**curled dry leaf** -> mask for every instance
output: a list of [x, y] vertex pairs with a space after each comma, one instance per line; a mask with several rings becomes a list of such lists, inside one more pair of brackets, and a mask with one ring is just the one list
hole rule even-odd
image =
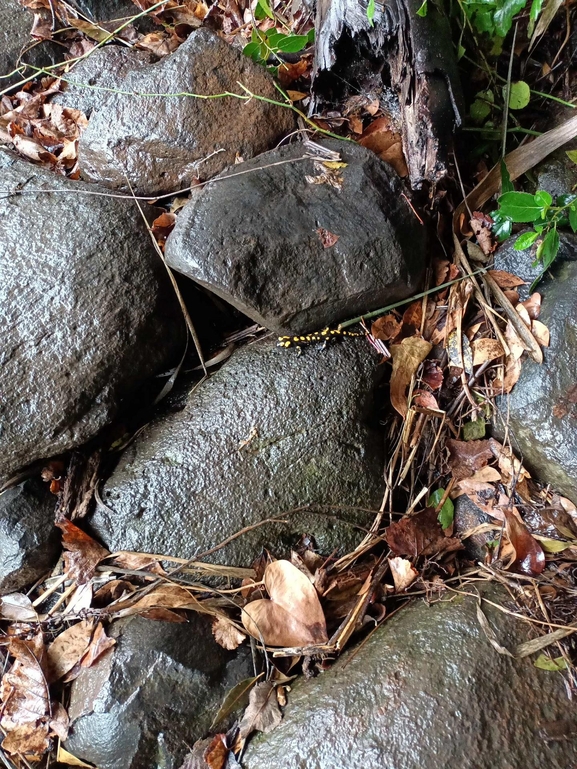
[[533, 335], [538, 342], [540, 344], [545, 347], [549, 347], [550, 341], [550, 333], [548, 328], [544, 324], [537, 320], [533, 320], [531, 324], [531, 328]]
[[455, 538], [445, 537], [434, 508], [426, 508], [423, 512], [404, 518], [388, 527], [385, 534], [385, 538], [391, 549], [396, 555], [407, 555], [413, 557], [422, 556], [431, 556], [462, 549], [461, 541]]
[[67, 519], [62, 519], [55, 524], [63, 531], [62, 542], [63, 546], [67, 552], [64, 553], [64, 561], [67, 574], [79, 584], [87, 583], [93, 575], [97, 565], [104, 558], [109, 555], [108, 551], [76, 525]]
[[269, 682], [263, 682], [256, 685], [250, 692], [249, 703], [244, 714], [239, 727], [239, 736], [244, 741], [254, 731], [260, 731], [266, 733], [273, 731], [281, 722], [282, 716], [279, 708], [274, 685]]
[[402, 340], [400, 344], [391, 346], [391, 353], [393, 360], [393, 368], [390, 383], [390, 396], [392, 405], [401, 416], [405, 417], [407, 412], [407, 390], [413, 376], [422, 362], [427, 356], [432, 348], [432, 345], [421, 337], [414, 336]]
[[475, 472], [484, 467], [493, 458], [493, 454], [490, 444], [488, 440], [462, 441], [449, 439], [445, 442], [450, 454], [449, 461], [449, 465], [452, 471], [453, 478], [457, 481], [473, 476]]
[[307, 577], [289, 561], [279, 560], [268, 565], [265, 570], [264, 581], [270, 599], [258, 599], [247, 604], [242, 613], [242, 621], [249, 634], [268, 645], [281, 647], [306, 646], [326, 643], [328, 639], [324, 614], [316, 590]]
[[419, 576], [419, 572], [414, 568], [409, 560], [400, 557], [397, 557], [389, 559], [389, 565], [393, 579], [396, 593], [400, 593], [407, 589], [415, 580]]
[[64, 630], [47, 648], [47, 678], [50, 683], [57, 681], [69, 672], [80, 660], [87, 650], [91, 640], [94, 628], [94, 621], [82, 621]]
[[527, 311], [528, 315], [531, 320], [537, 320], [540, 314], [541, 308], [542, 298], [540, 293], [535, 292], [526, 300], [521, 303]]
[[516, 358], [514, 355], [510, 355], [505, 358], [504, 368], [502, 376], [498, 376], [493, 382], [493, 389], [496, 394], [506, 394], [510, 393], [520, 377], [522, 365], [520, 358]]
[[217, 643], [224, 648], [228, 650], [234, 650], [246, 639], [246, 635], [239, 631], [231, 621], [222, 616], [218, 616], [212, 624], [212, 632]]
[[443, 383], [444, 379], [443, 373], [441, 369], [434, 361], [426, 360], [423, 365], [422, 381], [428, 385], [433, 390], [440, 389]]
[[224, 769], [226, 765], [229, 752], [229, 749], [226, 744], [226, 734], [216, 734], [210, 744], [206, 749], [204, 753], [204, 760], [208, 769]]
[[13, 593], [0, 597], [0, 618], [16, 622], [34, 622], [38, 621], [38, 615], [32, 604], [31, 600], [25, 595], [21, 593]]
[[426, 390], [415, 390], [413, 394], [413, 405], [420, 408], [436, 411], [439, 411], [439, 405], [434, 395]]
[[520, 277], [505, 271], [499, 270], [488, 270], [488, 274], [492, 277], [500, 288], [505, 289], [510, 289], [521, 285], [525, 285], [526, 282]]
[[482, 338], [472, 342], [471, 344], [473, 355], [473, 365], [476, 366], [489, 361], [494, 360], [504, 355], [504, 351], [500, 342], [496, 339]]
[[163, 608], [171, 609], [186, 608], [198, 611], [203, 611], [202, 604], [184, 588], [174, 584], [166, 583], [160, 585], [144, 595], [136, 593], [109, 606], [111, 616], [118, 617], [124, 617], [149, 611], [150, 609]]
[[472, 231], [475, 236], [480, 247], [486, 256], [490, 255], [496, 248], [496, 243], [492, 231], [493, 220], [489, 217], [478, 211], [474, 211], [470, 223]]
[[381, 317], [372, 323], [371, 328], [371, 332], [372, 336], [383, 341], [389, 341], [395, 338], [400, 333], [401, 327], [401, 323], [394, 314], [389, 314]]
[[515, 509], [503, 510], [508, 538], [515, 552], [515, 557], [509, 567], [529, 576], [536, 576], [542, 573], [545, 567], [545, 555], [543, 549], [537, 540], [531, 535]]

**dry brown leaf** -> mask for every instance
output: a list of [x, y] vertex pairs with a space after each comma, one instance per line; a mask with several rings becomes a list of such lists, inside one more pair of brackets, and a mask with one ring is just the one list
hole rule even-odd
[[134, 614], [140, 614], [151, 609], [160, 608], [176, 609], [181, 608], [187, 608], [202, 612], [202, 604], [184, 588], [174, 584], [166, 583], [160, 585], [144, 595], [135, 594], [112, 604], [109, 608], [111, 616], [118, 617], [130, 616]]
[[408, 171], [403, 151], [401, 135], [395, 131], [391, 121], [388, 117], [383, 116], [376, 119], [371, 123], [363, 133], [358, 142], [362, 146], [374, 152], [384, 161], [389, 163], [395, 170], [399, 176], [403, 177], [407, 175]]
[[32, 604], [31, 600], [25, 595], [21, 593], [13, 593], [0, 597], [0, 618], [17, 622], [33, 622], [38, 621], [38, 615]]
[[413, 376], [422, 362], [432, 349], [432, 345], [421, 337], [413, 336], [402, 340], [400, 344], [391, 346], [391, 353], [393, 360], [393, 367], [390, 384], [390, 396], [392, 405], [401, 416], [406, 416], [407, 410], [407, 390]]
[[52, 705], [52, 711], [49, 723], [50, 736], [57, 736], [61, 741], [65, 741], [67, 738], [70, 725], [70, 720], [67, 712], [63, 705], [59, 702], [54, 702]]
[[443, 383], [444, 379], [443, 373], [440, 367], [432, 360], [426, 360], [423, 365], [422, 381], [428, 385], [433, 390], [440, 389]]
[[229, 620], [222, 616], [218, 616], [212, 624], [212, 632], [217, 643], [224, 648], [230, 650], [234, 650], [246, 639], [246, 635], [237, 629], [233, 623]]
[[415, 390], [413, 394], [413, 405], [420, 408], [437, 411], [439, 410], [439, 405], [434, 395], [426, 390]]
[[326, 229], [322, 228], [318, 228], [316, 231], [321, 241], [323, 248], [327, 249], [333, 247], [338, 241], [340, 236], [333, 233]]
[[484, 362], [493, 360], [504, 355], [504, 351], [500, 342], [496, 339], [483, 338], [472, 341], [471, 345], [473, 353], [473, 366], [481, 365]]
[[480, 469], [488, 464], [489, 460], [493, 458], [493, 454], [489, 440], [462, 441], [451, 439], [447, 439], [446, 444], [450, 454], [449, 463], [454, 478], [458, 481], [472, 476]]
[[505, 271], [499, 270], [488, 270], [488, 274], [492, 277], [500, 288], [505, 289], [510, 289], [521, 285], [525, 285], [526, 282], [520, 277]]
[[306, 646], [326, 643], [328, 639], [325, 618], [315, 588], [303, 573], [287, 560], [280, 560], [267, 565], [264, 574], [264, 580], [270, 599], [258, 599], [247, 604], [243, 610], [242, 617], [243, 624], [249, 634], [268, 645], [285, 647]]
[[501, 472], [502, 479], [505, 484], [509, 484], [514, 478], [517, 482], [532, 478], [530, 474], [510, 449], [491, 437], [488, 442], [493, 455], [497, 460], [499, 468]]
[[47, 678], [50, 683], [54, 683], [64, 676], [78, 664], [86, 652], [91, 641], [94, 629], [94, 620], [84, 620], [66, 629], [47, 647]]
[[65, 749], [59, 744], [57, 754], [57, 762], [63, 764], [70, 766], [74, 766], [81, 767], [85, 769], [97, 769], [93, 765], [85, 762], [75, 756]]
[[531, 320], [527, 310], [523, 304], [518, 304], [515, 308], [515, 310], [529, 329], [531, 326]]
[[93, 575], [97, 565], [104, 558], [109, 555], [108, 551], [92, 538], [68, 519], [62, 519], [55, 524], [63, 531], [62, 542], [63, 546], [67, 552], [64, 553], [64, 561], [67, 574], [79, 584], [87, 583]]
[[532, 537], [515, 508], [503, 511], [508, 538], [515, 551], [515, 558], [509, 567], [530, 576], [537, 576], [544, 570], [546, 561], [544, 552], [539, 542]]
[[40, 760], [43, 755], [48, 751], [50, 747], [49, 731], [47, 723], [38, 722], [26, 722], [10, 731], [1, 743], [1, 748], [7, 753], [14, 756], [18, 755], [30, 761]]
[[481, 212], [474, 210], [470, 223], [471, 228], [484, 255], [487, 256], [493, 253], [497, 245], [494, 237], [492, 231], [493, 220]]
[[506, 356], [504, 367], [504, 373], [502, 377], [497, 377], [493, 382], [493, 389], [498, 394], [505, 393], [510, 393], [520, 377], [522, 365], [520, 360], [513, 355]]
[[531, 330], [534, 336], [538, 343], [545, 347], [549, 347], [550, 341], [550, 333], [548, 327], [541, 322], [537, 320], [533, 320], [531, 324]]
[[386, 529], [385, 538], [391, 549], [396, 555], [407, 555], [413, 557], [438, 555], [456, 550], [462, 549], [462, 545], [459, 539], [445, 537], [434, 508], [426, 508], [423, 512], [404, 518], [397, 522], [392, 524]]
[[395, 338], [399, 333], [401, 329], [401, 323], [394, 314], [388, 314], [377, 319], [371, 326], [371, 332], [372, 336], [383, 341], [389, 341]]
[[83, 656], [80, 663], [83, 668], [91, 667], [102, 655], [116, 644], [116, 640], [107, 636], [102, 623], [99, 622], [96, 626], [92, 635], [91, 643]]
[[388, 560], [394, 583], [396, 593], [400, 593], [407, 589], [415, 580], [419, 576], [419, 572], [414, 568], [409, 560], [400, 557], [396, 557]]
[[241, 739], [244, 740], [254, 731], [260, 731], [266, 733], [273, 731], [280, 724], [282, 719], [282, 715], [279, 708], [274, 686], [269, 682], [258, 683], [250, 692], [249, 703], [245, 711], [239, 727], [239, 734]]
[[525, 351], [525, 347], [511, 323], [507, 322], [505, 333], [505, 338], [510, 350], [510, 354], [515, 360], [519, 360]]
[[521, 303], [526, 309], [531, 320], [537, 320], [540, 314], [541, 308], [542, 298], [540, 293], [535, 292], [526, 300]]
[[209, 769], [223, 769], [226, 765], [229, 752], [229, 749], [226, 745], [226, 734], [216, 734], [204, 753], [204, 761]]
[[160, 58], [174, 52], [179, 46], [181, 42], [176, 35], [165, 32], [152, 32], [140, 38], [135, 45], [136, 48], [148, 51]]

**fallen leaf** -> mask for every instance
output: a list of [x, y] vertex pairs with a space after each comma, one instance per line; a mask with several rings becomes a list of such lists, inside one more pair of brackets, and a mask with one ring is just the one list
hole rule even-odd
[[249, 701], [249, 696], [252, 689], [262, 674], [249, 678], [243, 680], [236, 685], [226, 694], [222, 704], [211, 725], [210, 732], [222, 721], [236, 711], [246, 707]]
[[31, 600], [25, 595], [21, 593], [13, 593], [0, 597], [0, 618], [16, 622], [34, 622], [38, 621], [38, 615], [32, 604]]
[[316, 231], [320, 239], [322, 244], [325, 249], [330, 248], [335, 245], [338, 240], [340, 236], [334, 234], [327, 230], [323, 228], [318, 228]]
[[540, 293], [535, 292], [526, 300], [521, 303], [525, 308], [531, 320], [537, 320], [540, 314], [541, 308], [542, 298]]
[[110, 616], [117, 617], [123, 617], [142, 613], [154, 608], [166, 608], [170, 609], [187, 608], [202, 612], [202, 604], [184, 588], [174, 584], [164, 583], [142, 596], [138, 593], [114, 603], [109, 608]]
[[496, 339], [482, 338], [473, 341], [471, 344], [473, 355], [473, 365], [476, 366], [489, 361], [494, 360], [504, 355], [504, 351], [500, 342]]
[[409, 560], [399, 557], [388, 559], [389, 565], [393, 579], [396, 593], [400, 593], [407, 589], [415, 580], [419, 576], [419, 572], [414, 568]]
[[536, 576], [543, 572], [546, 563], [544, 551], [540, 544], [531, 535], [515, 509], [511, 510], [504, 509], [505, 524], [508, 538], [515, 551], [515, 557], [509, 567], [529, 576]]
[[389, 314], [379, 318], [371, 324], [371, 332], [372, 336], [383, 341], [389, 341], [397, 336], [401, 329], [401, 323], [394, 314]]
[[433, 390], [440, 389], [443, 383], [444, 379], [443, 373], [440, 367], [433, 361], [429, 360], [425, 360], [423, 366], [422, 381], [428, 385]]
[[493, 457], [493, 452], [490, 444], [488, 440], [469, 441], [461, 441], [453, 439], [447, 439], [446, 444], [450, 454], [449, 461], [449, 466], [456, 481], [473, 476], [475, 472], [485, 466]]
[[94, 622], [90, 620], [85, 620], [66, 628], [47, 648], [47, 680], [51, 683], [56, 682], [72, 669], [81, 659], [89, 647], [94, 629]]
[[57, 754], [57, 763], [62, 763], [71, 766], [75, 766], [80, 767], [86, 769], [97, 769], [93, 765], [85, 762], [75, 756], [65, 749], [59, 744]]
[[55, 524], [63, 531], [62, 544], [65, 550], [64, 557], [65, 568], [68, 576], [79, 584], [83, 584], [89, 581], [101, 560], [111, 553], [68, 519], [62, 519]]
[[27, 722], [11, 730], [4, 739], [1, 744], [1, 748], [7, 753], [14, 756], [19, 756], [30, 761], [38, 761], [50, 749], [50, 740], [48, 734], [48, 728], [47, 723]]
[[176, 35], [165, 32], [151, 32], [138, 39], [135, 47], [139, 49], [148, 51], [160, 58], [174, 52], [179, 47], [180, 41]]
[[401, 416], [405, 417], [407, 412], [407, 390], [413, 376], [422, 362], [432, 349], [432, 345], [421, 337], [414, 336], [403, 339], [400, 344], [391, 346], [391, 353], [393, 360], [393, 368], [390, 383], [390, 396], [392, 405]]
[[394, 130], [394, 126], [388, 117], [383, 116], [376, 119], [370, 124], [357, 141], [361, 145], [377, 154], [382, 160], [389, 163], [395, 170], [399, 176], [403, 177], [407, 175], [408, 171], [403, 151], [402, 140], [401, 134]]
[[510, 393], [520, 377], [522, 364], [520, 359], [516, 358], [513, 354], [506, 357], [504, 367], [504, 372], [502, 377], [497, 377], [493, 382], [494, 391], [498, 394], [504, 393], [505, 394]]
[[496, 242], [492, 232], [493, 220], [481, 212], [475, 211], [470, 221], [471, 229], [477, 240], [478, 244], [486, 256], [490, 255], [496, 248]]
[[263, 682], [256, 685], [250, 693], [249, 702], [240, 724], [239, 729], [239, 735], [244, 741], [254, 731], [260, 731], [264, 733], [269, 733], [275, 729], [281, 723], [282, 717], [278, 704], [274, 686], [269, 682]]
[[88, 37], [97, 42], [101, 43], [110, 38], [110, 33], [105, 29], [97, 25], [85, 20], [76, 18], [69, 16], [68, 19], [68, 24], [73, 27], [79, 30]]
[[385, 538], [391, 549], [396, 555], [407, 555], [413, 557], [438, 555], [456, 550], [462, 549], [461, 541], [455, 538], [445, 537], [434, 508], [426, 508], [423, 512], [404, 518], [397, 522], [392, 524], [386, 529]]
[[499, 270], [488, 270], [488, 274], [492, 277], [500, 288], [505, 289], [515, 288], [516, 287], [527, 283], [520, 277], [505, 271]]
[[229, 749], [226, 745], [226, 734], [216, 734], [213, 738], [210, 744], [204, 752], [204, 760], [209, 769], [224, 769], [227, 759], [229, 753]]
[[548, 328], [541, 322], [537, 320], [533, 320], [531, 324], [531, 330], [534, 336], [538, 343], [545, 347], [549, 347], [550, 341], [550, 333]]
[[59, 702], [54, 702], [52, 705], [52, 711], [49, 723], [49, 730], [50, 736], [57, 736], [61, 741], [65, 741], [67, 738], [70, 726], [70, 720], [67, 712], [63, 705]]
[[94, 629], [89, 647], [81, 658], [80, 663], [83, 668], [89, 668], [106, 652], [116, 644], [116, 640], [107, 636], [103, 625], [99, 622]]
[[315, 588], [303, 573], [287, 560], [279, 560], [271, 563], [265, 568], [264, 581], [270, 599], [258, 599], [247, 604], [242, 613], [243, 624], [249, 634], [268, 645], [285, 647], [314, 645], [326, 643], [328, 639], [324, 614]]
[[234, 650], [246, 639], [246, 635], [237, 629], [234, 624], [224, 617], [220, 615], [213, 621], [212, 628], [212, 632], [217, 643], [224, 648], [230, 650]]
[[434, 395], [426, 390], [415, 390], [413, 394], [413, 405], [417, 407], [435, 411], [439, 411], [439, 405]]

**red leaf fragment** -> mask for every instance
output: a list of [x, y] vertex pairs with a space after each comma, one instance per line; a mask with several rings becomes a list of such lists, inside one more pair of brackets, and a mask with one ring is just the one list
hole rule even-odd
[[68, 519], [62, 519], [55, 524], [63, 531], [62, 543], [66, 551], [64, 554], [66, 573], [79, 584], [87, 583], [93, 575], [97, 565], [104, 558], [111, 553]]
[[326, 249], [330, 248], [335, 245], [338, 240], [340, 236], [333, 233], [323, 228], [318, 228], [316, 231], [319, 237], [324, 248]]
[[449, 463], [454, 479], [458, 481], [471, 476], [478, 470], [487, 465], [489, 461], [493, 458], [493, 454], [489, 440], [463, 441], [448, 439], [446, 445], [450, 454]]
[[514, 570], [530, 576], [536, 576], [542, 573], [545, 567], [545, 554], [540, 544], [530, 533], [516, 511], [503, 509], [508, 538], [515, 551], [515, 559], [509, 566]]
[[423, 512], [404, 518], [388, 527], [385, 533], [385, 538], [391, 549], [397, 556], [406, 555], [414, 557], [438, 555], [462, 549], [461, 540], [454, 538], [445, 537], [434, 508], [426, 508]]

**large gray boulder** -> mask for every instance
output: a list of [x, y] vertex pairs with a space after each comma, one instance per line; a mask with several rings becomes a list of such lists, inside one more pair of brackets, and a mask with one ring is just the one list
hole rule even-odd
[[[347, 652], [328, 670], [314, 680], [294, 682], [281, 726], [267, 735], [258, 735], [249, 745], [242, 764], [248, 769], [446, 769], [567, 769], [576, 763], [577, 712], [568, 700], [560, 674], [535, 669], [529, 659], [513, 660], [496, 652], [485, 636], [476, 617], [476, 599], [454, 596], [428, 605], [422, 599], [393, 616], [362, 645]], [[498, 642], [513, 651], [516, 645], [530, 637], [528, 627], [484, 603], [482, 608], [496, 632]], [[507, 593], [490, 590], [488, 598], [507, 604]]]
[[54, 525], [56, 497], [49, 492], [46, 484], [34, 479], [30, 479], [18, 486], [11, 488], [0, 494], [0, 595], [23, 590], [45, 574], [55, 562], [60, 551], [60, 534]]
[[[550, 347], [544, 349], [544, 365], [539, 365], [529, 359], [524, 362], [519, 380], [510, 395], [500, 398], [498, 404], [501, 413], [494, 420], [494, 433], [499, 436], [504, 433], [504, 421], [508, 422], [510, 433], [527, 467], [537, 479], [554, 487], [577, 503], [577, 432], [575, 428], [577, 413], [577, 236], [566, 234], [562, 237], [560, 255], [550, 271], [550, 276], [541, 282], [537, 289], [543, 296], [540, 319], [550, 330]], [[496, 262], [498, 268], [512, 272], [531, 282], [538, 270], [531, 265], [535, 255], [530, 252], [514, 252], [512, 244], [507, 244], [498, 251]]]
[[183, 349], [184, 324], [164, 268], [151, 243], [149, 235], [134, 204], [105, 197], [81, 194], [83, 190], [100, 191], [96, 187], [69, 181], [19, 160], [3, 150], [0, 154], [0, 184], [4, 193], [0, 200], [0, 388], [0, 481], [22, 466], [78, 446], [97, 434], [116, 415], [120, 402], [145, 380], [166, 366]]
[[254, 673], [248, 647], [241, 648], [236, 655], [226, 651], [213, 640], [208, 619], [193, 614], [187, 624], [177, 624], [134, 617], [114, 623], [109, 633], [118, 643], [93, 666], [83, 670], [71, 687], [69, 712], [73, 727], [65, 746], [73, 754], [105, 769], [177, 769], [188, 746], [207, 733], [227, 690]]
[[[183, 411], [153, 420], [124, 452], [117, 467], [103, 489], [102, 497], [107, 509], [99, 505], [91, 519], [92, 531], [112, 550], [124, 549], [190, 557], [215, 545], [247, 526], [269, 518], [286, 520], [286, 525], [270, 524], [253, 529], [212, 556], [221, 562], [248, 566], [266, 545], [279, 557], [304, 533], [314, 535], [322, 552], [353, 547], [365, 533], [344, 522], [370, 523], [373, 515], [349, 509], [351, 505], [377, 510], [382, 498], [383, 449], [381, 432], [371, 424], [375, 381], [379, 375], [373, 351], [364, 340], [346, 340], [324, 350], [309, 348], [300, 356], [293, 350], [282, 350], [267, 341], [240, 349], [218, 372], [191, 394]], [[310, 503], [311, 514], [296, 516], [294, 510]]]
[[[273, 151], [243, 165], [226, 171], [218, 181], [195, 193], [181, 214], [167, 242], [166, 255], [170, 265], [228, 301], [257, 322], [278, 332], [295, 333], [315, 330], [410, 296], [417, 291], [425, 262], [425, 233], [401, 194], [402, 188], [394, 171], [370, 151], [351, 142], [323, 141], [325, 147], [339, 152], [346, 167], [333, 170], [305, 158], [308, 148], [299, 143]], [[320, 180], [330, 172], [337, 186], [339, 176], [342, 188], [329, 183], [313, 183], [310, 179]], [[329, 236], [339, 237], [331, 246]]]
[[[292, 110], [253, 98], [249, 103], [233, 97], [200, 99], [189, 96], [170, 96], [179, 93], [214, 95], [230, 92], [243, 94], [239, 82], [257, 96], [278, 100], [279, 95], [268, 72], [207, 29], [198, 29], [174, 53], [146, 67], [138, 66], [122, 80], [122, 93], [101, 92], [101, 98], [92, 113], [88, 127], [80, 138], [79, 161], [84, 177], [115, 188], [126, 188], [128, 179], [136, 192], [144, 194], [167, 192], [189, 185], [198, 176], [209, 178], [235, 162], [237, 156], [247, 159], [268, 149], [294, 128], [295, 120]], [[80, 66], [69, 79], [79, 83], [86, 82]]]

